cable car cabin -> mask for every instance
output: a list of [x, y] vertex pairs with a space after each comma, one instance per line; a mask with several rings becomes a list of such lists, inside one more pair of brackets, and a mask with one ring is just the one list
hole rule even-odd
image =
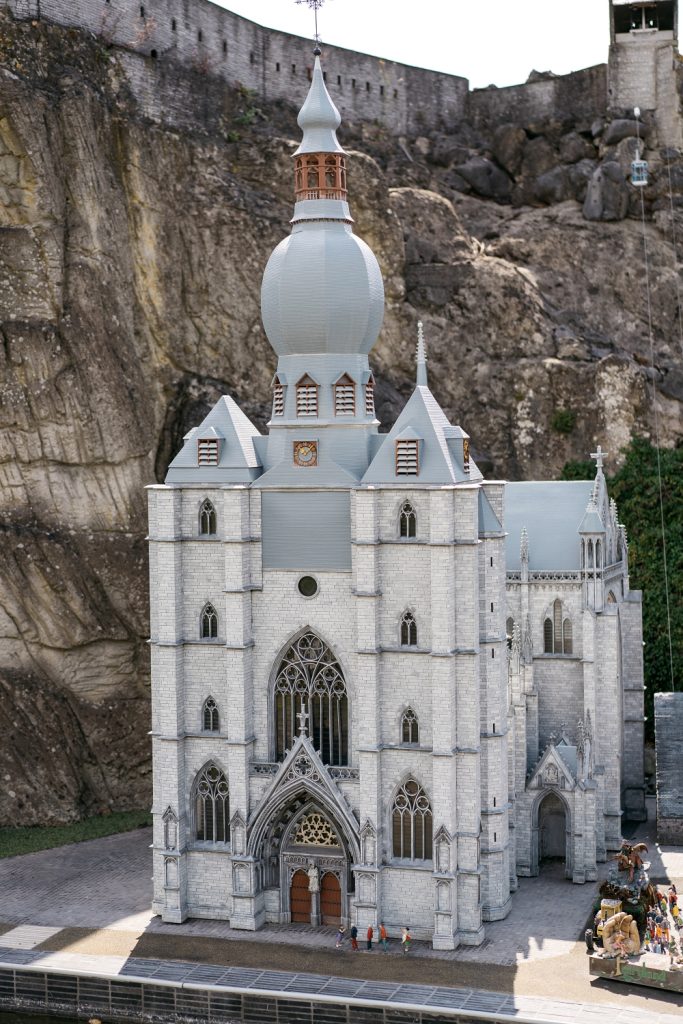
[[658, 32], [674, 34], [676, 26], [676, 0], [622, 0], [612, 0], [611, 8], [613, 35], [631, 35], [641, 33], [651, 35]]
[[638, 187], [645, 187], [648, 183], [648, 163], [643, 160], [634, 160], [631, 165], [631, 184]]

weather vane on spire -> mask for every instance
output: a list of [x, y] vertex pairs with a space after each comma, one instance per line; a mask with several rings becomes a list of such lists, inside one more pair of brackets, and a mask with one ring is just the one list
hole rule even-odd
[[320, 46], [321, 38], [318, 32], [318, 11], [324, 4], [325, 0], [294, 0], [299, 5], [305, 3], [314, 11], [315, 29], [315, 35], [314, 37], [316, 45], [315, 52], [317, 56], [320, 52]]

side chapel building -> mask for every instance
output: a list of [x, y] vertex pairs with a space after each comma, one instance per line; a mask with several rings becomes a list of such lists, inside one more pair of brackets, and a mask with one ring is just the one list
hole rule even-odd
[[418, 331], [416, 388], [389, 434], [378, 433], [369, 358], [383, 319], [383, 284], [376, 257], [353, 232], [346, 185], [346, 156], [335, 135], [341, 119], [326, 89], [317, 54], [310, 90], [299, 116], [303, 139], [295, 154], [295, 203], [291, 234], [274, 249], [263, 276], [261, 316], [278, 359], [269, 434], [263, 437], [228, 395], [187, 436], [162, 485], [149, 487], [154, 793], [154, 910], [170, 923], [196, 917], [227, 919], [236, 928], [257, 929], [267, 922], [387, 924], [391, 934], [403, 926], [442, 949], [483, 942], [484, 923], [507, 916], [518, 875], [536, 875], [543, 857], [561, 856], [574, 883], [595, 879], [597, 862], [619, 846], [621, 811], [643, 816], [643, 692], [640, 595], [629, 590], [626, 537], [607, 494], [599, 451], [595, 482], [507, 483], [484, 480], [471, 455], [467, 433], [449, 423], [428, 386], [424, 341]]

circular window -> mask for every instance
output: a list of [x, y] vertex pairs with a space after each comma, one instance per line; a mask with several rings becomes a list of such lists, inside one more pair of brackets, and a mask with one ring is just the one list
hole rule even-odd
[[318, 584], [316, 579], [311, 576], [302, 576], [298, 582], [298, 589], [301, 595], [308, 598], [315, 596], [318, 590]]

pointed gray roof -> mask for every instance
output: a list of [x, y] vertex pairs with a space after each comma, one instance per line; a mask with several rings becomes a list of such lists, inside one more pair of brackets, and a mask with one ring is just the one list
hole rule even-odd
[[522, 528], [526, 527], [528, 535], [529, 567], [530, 571], [555, 570], [576, 570], [580, 568], [580, 554], [579, 531], [594, 485], [593, 481], [540, 481], [536, 482], [511, 482], [506, 485], [505, 523], [508, 534], [506, 542], [507, 569], [511, 571], [520, 570], [520, 541]]
[[502, 530], [502, 526], [496, 515], [484, 490], [480, 488], [478, 496], [478, 527], [479, 535], [488, 534], [499, 534]]
[[[379, 448], [362, 480], [363, 484], [408, 484], [412, 486], [461, 483], [481, 479], [481, 475], [474, 463], [470, 460], [470, 473], [465, 473], [462, 460], [462, 439], [468, 436], [460, 427], [452, 426], [427, 386], [417, 386], [389, 433], [383, 437]], [[396, 475], [394, 441], [404, 438], [420, 439], [419, 475]]]
[[[262, 435], [230, 396], [223, 396], [216, 404], [198, 427], [192, 429], [185, 437], [185, 443], [171, 463], [165, 480], [166, 484], [181, 483], [186, 484], [208, 482], [218, 483], [249, 482], [255, 479], [259, 472], [261, 463], [254, 444], [254, 438]], [[197, 440], [215, 438], [221, 443], [218, 466], [198, 466]]]
[[294, 155], [324, 152], [344, 152], [336, 137], [336, 130], [341, 122], [341, 117], [326, 88], [319, 56], [316, 56], [310, 89], [298, 116], [298, 123], [303, 132], [303, 139]]

